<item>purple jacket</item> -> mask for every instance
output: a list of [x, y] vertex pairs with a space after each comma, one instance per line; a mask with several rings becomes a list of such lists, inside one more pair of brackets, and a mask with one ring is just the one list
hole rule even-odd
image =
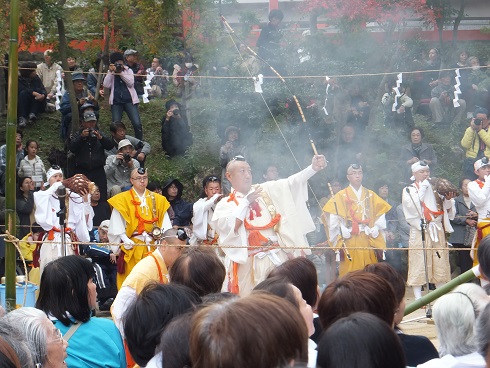
[[[131, 95], [133, 104], [138, 104], [139, 100], [136, 91], [134, 87], [134, 76], [132, 70], [125, 66], [123, 71], [121, 72], [120, 76], [125, 83]], [[104, 79], [103, 84], [104, 88], [110, 88], [111, 91], [109, 100], [109, 104], [112, 105], [113, 103], [114, 79], [115, 75], [111, 72], [108, 72]]]

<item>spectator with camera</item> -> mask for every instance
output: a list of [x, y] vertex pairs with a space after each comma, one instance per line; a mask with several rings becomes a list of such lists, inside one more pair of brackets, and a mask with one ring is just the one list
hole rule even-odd
[[152, 59], [151, 67], [146, 70], [147, 75], [153, 72], [154, 76], [151, 80], [150, 87], [151, 85], [151, 90], [149, 91], [150, 97], [159, 97], [157, 98], [165, 97], [167, 93], [167, 84], [169, 80], [169, 75], [168, 71], [162, 68], [161, 61], [157, 56]]
[[139, 102], [138, 96], [135, 87], [134, 73], [130, 68], [124, 65], [124, 58], [122, 53], [115, 52], [110, 55], [110, 61], [109, 70], [103, 81], [103, 86], [110, 89], [109, 105], [111, 105], [112, 121], [121, 121], [123, 110], [127, 114], [133, 126], [135, 133], [135, 137], [139, 139], [143, 139], [143, 130], [138, 108]]
[[452, 78], [450, 72], [446, 71], [440, 73], [439, 82], [436, 87], [432, 89], [431, 93], [430, 108], [432, 115], [432, 120], [434, 124], [454, 124], [455, 127], [461, 123], [463, 115], [466, 111], [466, 101], [463, 99], [459, 99], [458, 102], [460, 106], [456, 107], [453, 103], [454, 93], [454, 87], [451, 83]]
[[193, 143], [193, 138], [187, 120], [182, 113], [180, 104], [173, 100], [168, 100], [165, 105], [167, 112], [165, 116], [162, 120], [162, 148], [167, 157], [171, 158], [175, 156], [182, 156], [185, 152]]
[[132, 158], [134, 149], [134, 147], [128, 139], [122, 139], [118, 144], [118, 150], [117, 154], [108, 156], [104, 168], [106, 174], [107, 180], [108, 195], [111, 197], [123, 191], [129, 190], [131, 187], [131, 173], [133, 169], [137, 169], [141, 166], [136, 159]]
[[75, 165], [74, 174], [84, 174], [99, 187], [102, 201], [107, 200], [107, 181], [104, 166], [106, 160], [104, 150], [110, 150], [113, 146], [113, 142], [98, 130], [97, 119], [93, 107], [84, 107], [80, 129], [71, 139], [68, 145], [69, 149], [74, 155]]
[[134, 87], [139, 97], [144, 94], [144, 85], [145, 69], [143, 64], [138, 63], [139, 59], [138, 51], [131, 49], [127, 49], [124, 53], [125, 65], [133, 71], [135, 82]]
[[106, 151], [106, 156], [115, 155], [118, 153], [118, 146], [120, 141], [125, 139], [130, 141], [134, 148], [132, 152], [132, 158], [136, 159], [139, 163], [140, 167], [144, 167], [144, 163], [147, 156], [151, 152], [151, 147], [149, 143], [126, 134], [126, 127], [124, 123], [120, 121], [115, 121], [110, 124], [110, 130], [114, 146], [111, 151]]
[[475, 161], [485, 156], [490, 158], [490, 135], [489, 128], [490, 122], [488, 118], [488, 110], [482, 107], [478, 107], [474, 109], [473, 117], [470, 122], [470, 126], [466, 130], [461, 142], [462, 147], [465, 149], [466, 156], [463, 165], [463, 171], [462, 176], [473, 180], [477, 178], [477, 176], [474, 171], [474, 166]]
[[[98, 101], [94, 98], [86, 86], [86, 80], [82, 73], [74, 73], [72, 77], [79, 116], [82, 112], [82, 106], [88, 104], [93, 107], [94, 111], [98, 111], [99, 109]], [[60, 108], [60, 111], [62, 115], [61, 124], [61, 129], [60, 133], [63, 141], [69, 136], [71, 129], [72, 117], [72, 113], [70, 101], [70, 96], [68, 90], [66, 90], [62, 97]]]

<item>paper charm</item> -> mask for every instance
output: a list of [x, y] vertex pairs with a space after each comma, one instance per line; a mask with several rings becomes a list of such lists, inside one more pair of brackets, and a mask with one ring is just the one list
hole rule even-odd
[[461, 70], [457, 69], [455, 71], [456, 76], [455, 78], [456, 84], [455, 82], [454, 89], [455, 89], [454, 94], [453, 105], [455, 108], [460, 106], [459, 99], [459, 95], [461, 94], [460, 85], [461, 85], [460, 80], [460, 71]]
[[402, 73], [398, 73], [397, 76], [396, 87], [392, 89], [395, 91], [395, 98], [394, 102], [392, 106], [392, 111], [396, 111], [398, 103], [398, 97], [402, 96], [399, 90], [400, 87], [402, 82], [403, 82]]
[[[324, 104], [323, 108], [322, 108], [324, 112], [327, 116], [329, 115], [327, 109], [328, 92], [329, 90], [330, 84], [327, 84], [326, 91], [326, 95]], [[325, 76], [327, 82], [331, 79], [327, 76]]]
[[61, 102], [62, 96], [62, 77], [61, 72], [62, 71], [58, 70], [56, 72], [56, 84], [55, 107], [57, 111], [58, 109], [59, 111]]
[[263, 83], [263, 76], [264, 75], [260, 74], [256, 77], [253, 77], [255, 89], [255, 92], [260, 93], [262, 93], [263, 92], [261, 86]]
[[149, 103], [149, 99], [148, 96], [149, 96], [148, 92], [151, 88], [150, 83], [154, 76], [154, 74], [153, 72], [149, 72], [151, 73], [147, 74], [145, 82], [145, 86], [143, 87], [144, 91], [144, 93], [142, 97], [143, 99], [143, 103]]

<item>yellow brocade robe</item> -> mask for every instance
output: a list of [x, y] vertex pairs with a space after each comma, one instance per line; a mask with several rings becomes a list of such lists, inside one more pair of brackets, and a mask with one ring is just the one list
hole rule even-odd
[[[372, 191], [362, 187], [360, 199], [358, 199], [352, 187], [348, 187], [340, 191], [332, 198], [327, 203], [322, 210], [330, 214], [329, 232], [330, 236], [330, 241], [334, 248], [338, 249], [342, 246], [341, 227], [344, 227], [344, 232], [345, 244], [353, 261], [349, 261], [341, 249], [341, 260], [339, 270], [339, 276], [342, 276], [351, 271], [362, 269], [368, 264], [376, 263], [377, 259], [374, 249], [378, 249], [382, 250], [386, 248], [386, 243], [382, 232], [386, 227], [386, 222], [383, 215], [392, 208], [389, 204]], [[359, 222], [359, 233], [355, 235], [355, 223], [357, 219]], [[379, 233], [371, 235], [370, 232], [375, 227]], [[374, 250], [354, 249], [357, 248], [367, 248], [368, 246]], [[351, 233], [349, 238], [346, 237]]]
[[[132, 189], [121, 193], [107, 200], [109, 204], [118, 211], [126, 222], [126, 234], [135, 244], [132, 249], [127, 249], [122, 246], [120, 248], [121, 252], [119, 257], [124, 256], [125, 269], [123, 274], [117, 273], [117, 286], [119, 290], [123, 282], [137, 263], [146, 256], [148, 252], [148, 248], [138, 244], [146, 244], [137, 236], [138, 230], [138, 219], [136, 216], [136, 210], [143, 220], [148, 221], [148, 223], [144, 223], [144, 231], [150, 234], [153, 228], [153, 223], [149, 222], [153, 219], [153, 202], [150, 195], [150, 191], [147, 190], [145, 196], [147, 205], [150, 209], [143, 212], [138, 204], [133, 203], [133, 201], [139, 201], [138, 197], [133, 191], [134, 199], [131, 194]], [[157, 226], [161, 227], [166, 212], [170, 205], [165, 197], [157, 193], [153, 193], [157, 209]]]

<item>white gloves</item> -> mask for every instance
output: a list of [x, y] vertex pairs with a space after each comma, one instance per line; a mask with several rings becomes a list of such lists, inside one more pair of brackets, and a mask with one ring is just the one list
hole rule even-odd
[[351, 234], [350, 230], [345, 226], [346, 225], [340, 224], [340, 228], [342, 236], [344, 239], [348, 239], [351, 238]]
[[123, 247], [128, 250], [132, 249], [134, 244], [134, 240], [133, 242], [126, 234], [121, 234], [120, 238], [122, 239], [120, 240], [124, 242]]
[[420, 183], [420, 187], [418, 191], [419, 199], [422, 200], [423, 200], [423, 198], [427, 189], [431, 187], [431, 185], [427, 179], [424, 180], [424, 181]]
[[373, 226], [370, 230], [370, 236], [373, 238], [377, 238], [379, 235], [379, 230], [378, 226], [374, 225], [376, 226]]

